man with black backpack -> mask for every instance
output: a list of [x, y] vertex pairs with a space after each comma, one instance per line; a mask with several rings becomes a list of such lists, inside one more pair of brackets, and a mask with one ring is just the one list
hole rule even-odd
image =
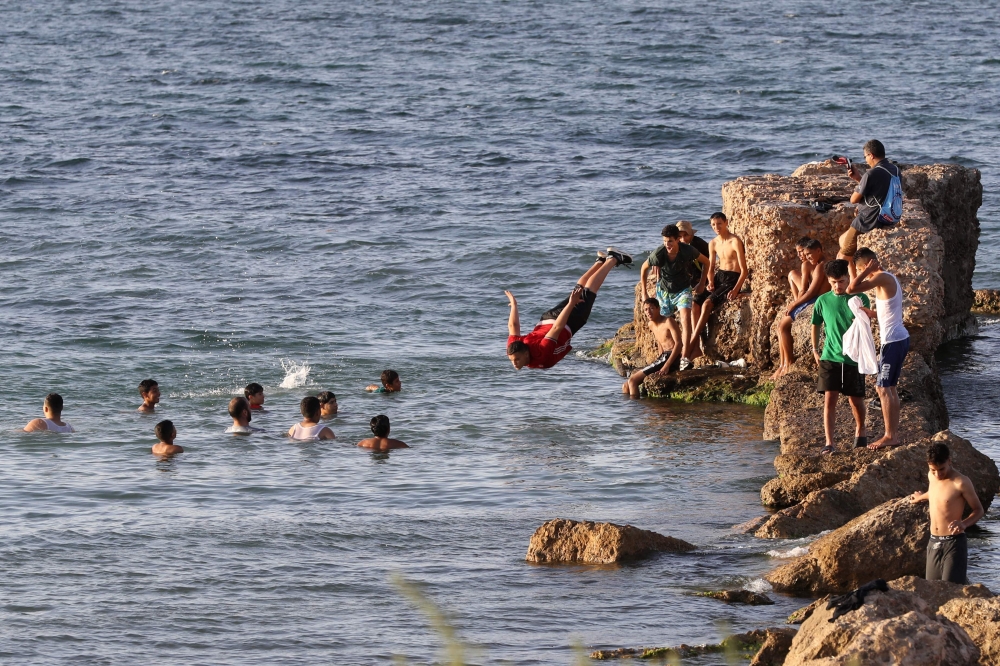
[[902, 213], [902, 203], [901, 174], [898, 167], [885, 158], [885, 148], [880, 141], [873, 139], [865, 143], [863, 148], [865, 160], [869, 167], [864, 176], [860, 176], [853, 164], [849, 167], [848, 175], [859, 183], [851, 197], [850, 202], [858, 205], [857, 214], [850, 227], [839, 239], [840, 249], [839, 258], [850, 259], [857, 250], [857, 237], [874, 229], [890, 227], [898, 223]]

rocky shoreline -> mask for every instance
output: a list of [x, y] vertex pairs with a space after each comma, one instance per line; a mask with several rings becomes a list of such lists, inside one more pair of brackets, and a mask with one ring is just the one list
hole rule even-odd
[[[898, 226], [860, 236], [859, 245], [877, 251], [884, 267], [898, 277], [904, 293], [904, 321], [911, 336], [911, 349], [899, 385], [903, 447], [881, 451], [853, 450], [853, 420], [845, 403], [838, 409], [837, 438], [840, 448], [831, 456], [818, 456], [823, 437], [822, 396], [815, 391], [815, 365], [810, 352], [809, 310], [794, 323], [793, 334], [796, 362], [791, 372], [771, 384], [766, 380], [777, 360], [777, 319], [792, 297], [785, 277], [797, 264], [794, 243], [805, 234], [821, 241], [830, 259], [837, 253], [837, 237], [854, 217], [854, 207], [847, 202], [854, 185], [840, 165], [826, 162], [803, 165], [790, 176], [769, 175], [739, 178], [722, 186], [723, 207], [732, 231], [743, 237], [751, 276], [749, 293], [716, 309], [709, 323], [701, 369], [670, 375], [659, 373], [646, 378], [644, 388], [647, 396], [691, 400], [705, 399], [766, 405], [763, 438], [781, 442], [774, 464], [777, 476], [761, 488], [762, 505], [774, 511], [737, 528], [762, 539], [801, 537], [827, 532], [809, 546], [808, 553], [779, 566], [764, 576], [778, 593], [809, 597], [845, 593], [876, 578], [899, 579], [922, 574], [928, 533], [927, 507], [911, 505], [905, 496], [926, 483], [925, 451], [932, 441], [947, 441], [957, 468], [971, 478], [986, 509], [1000, 489], [1000, 474], [995, 463], [969, 442], [948, 432], [948, 414], [933, 355], [942, 343], [979, 331], [974, 313], [1000, 314], [1000, 292], [972, 289], [982, 193], [979, 171], [951, 164], [903, 165], [904, 215]], [[865, 664], [889, 654], [909, 655], [901, 663], [999, 663], [1000, 599], [978, 585], [985, 599], [957, 599], [932, 607], [912, 588], [872, 594], [859, 610], [828, 623], [830, 611], [815, 611], [783, 651], [771, 649], [753, 664], [839, 664], [860, 656]], [[623, 377], [660, 355], [641, 313], [640, 290], [637, 284], [633, 320], [622, 326], [607, 347], [610, 363]], [[869, 408], [866, 425], [875, 433], [883, 428], [881, 411]], [[642, 655], [634, 651], [593, 655], [601, 659]], [[714, 367], [744, 358], [746, 367]]]

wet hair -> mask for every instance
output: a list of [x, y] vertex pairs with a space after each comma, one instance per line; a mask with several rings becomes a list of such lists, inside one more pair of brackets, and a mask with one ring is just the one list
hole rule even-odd
[[176, 430], [174, 425], [171, 420], [163, 420], [156, 424], [154, 428], [154, 432], [157, 438], [161, 441], [172, 440], [176, 435]]
[[508, 356], [524, 352], [530, 352], [528, 345], [523, 341], [518, 340], [510, 343], [507, 348], [507, 354]]
[[663, 227], [661, 231], [661, 236], [667, 238], [673, 238], [678, 239], [680, 235], [680, 232], [678, 228], [675, 224], [670, 224]]
[[382, 385], [385, 387], [389, 387], [399, 379], [399, 375], [396, 371], [391, 369], [387, 369], [382, 372], [380, 377]]
[[370, 422], [370, 427], [373, 434], [377, 437], [387, 437], [390, 431], [390, 422], [388, 416], [380, 414], [372, 418]]
[[881, 159], [885, 157], [885, 149], [883, 144], [879, 141], [875, 139], [871, 139], [864, 144], [863, 149], [866, 154], [870, 154], [872, 157]]
[[854, 262], [857, 263], [862, 260], [867, 263], [877, 259], [877, 254], [869, 248], [859, 248], [854, 255]]
[[717, 219], [721, 219], [728, 222], [728, 220], [725, 214], [721, 212], [715, 212], [710, 216], [710, 220]]
[[[801, 245], [799, 246], [806, 250], [822, 250], [822, 245], [820, 241], [816, 239], [806, 238], [800, 240]], [[801, 241], [805, 241], [804, 243]]]
[[654, 297], [649, 297], [649, 298], [644, 299], [643, 304], [651, 305], [656, 307], [659, 308], [659, 301]]
[[152, 379], [144, 379], [139, 383], [138, 390], [141, 395], [147, 393], [154, 387], [158, 387], [158, 382]]
[[250, 397], [258, 394], [263, 392], [263, 387], [258, 383], [249, 383], [245, 388], [244, 393], [245, 397], [249, 399]]
[[64, 404], [61, 395], [54, 393], [49, 393], [44, 400], [44, 405], [48, 407], [55, 415], [60, 415], [63, 409]]
[[950, 451], [947, 445], [941, 442], [933, 443], [928, 449], [927, 456], [928, 463], [938, 465], [945, 464], [950, 458]]
[[320, 402], [315, 396], [306, 396], [300, 403], [300, 411], [303, 417], [315, 421], [321, 412], [321, 407]]
[[323, 391], [317, 395], [317, 399], [321, 405], [325, 405], [331, 402], [336, 402], [337, 399], [335, 393], [328, 391]]
[[839, 279], [844, 277], [849, 274], [848, 262], [846, 260], [838, 259], [829, 261], [824, 266], [824, 272], [828, 278]]
[[231, 417], [235, 419], [239, 418], [245, 410], [250, 417], [250, 405], [246, 397], [237, 396], [232, 398], [228, 406], [228, 412]]

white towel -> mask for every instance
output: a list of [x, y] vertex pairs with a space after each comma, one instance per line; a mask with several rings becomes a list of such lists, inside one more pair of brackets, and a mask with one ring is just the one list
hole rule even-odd
[[860, 298], [856, 296], [849, 300], [849, 305], [854, 315], [854, 320], [844, 336], [842, 342], [844, 354], [858, 364], [859, 373], [865, 375], [873, 375], [878, 373], [876, 352], [871, 330], [870, 317], [861, 309], [863, 304]]

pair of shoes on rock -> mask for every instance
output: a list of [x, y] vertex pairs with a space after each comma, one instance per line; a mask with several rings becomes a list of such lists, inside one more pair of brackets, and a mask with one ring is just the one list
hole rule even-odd
[[609, 257], [614, 258], [617, 266], [622, 266], [631, 267], [633, 263], [633, 259], [632, 256], [613, 247], [609, 247], [606, 252], [599, 251], [597, 254], [598, 260], [602, 262]]

